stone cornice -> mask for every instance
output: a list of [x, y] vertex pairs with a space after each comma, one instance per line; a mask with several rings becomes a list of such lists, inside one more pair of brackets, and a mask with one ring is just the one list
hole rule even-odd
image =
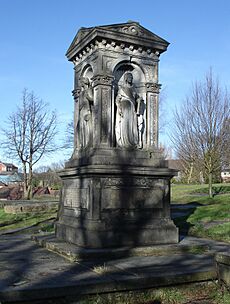
[[82, 49], [78, 52], [70, 59], [68, 60], [72, 61], [75, 65], [77, 65], [90, 56], [95, 53], [95, 51], [99, 50], [106, 51], [111, 51], [123, 54], [126, 54], [130, 56], [137, 56], [144, 59], [148, 59], [156, 61], [159, 61], [160, 52], [156, 50], [153, 48], [146, 47], [134, 44], [134, 43], [123, 42], [119, 42], [114, 39], [110, 40], [105, 39], [103, 38], [104, 39], [99, 39], [92, 42], [84, 48]]

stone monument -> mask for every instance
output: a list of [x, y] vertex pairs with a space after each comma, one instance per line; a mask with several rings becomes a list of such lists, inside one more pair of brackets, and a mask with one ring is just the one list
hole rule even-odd
[[178, 242], [178, 231], [170, 217], [170, 180], [176, 172], [167, 168], [167, 164], [158, 149], [158, 98], [160, 87], [158, 80], [158, 68], [160, 54], [167, 50], [169, 43], [143, 27], [137, 22], [130, 21], [126, 23], [88, 28], [81, 28], [76, 35], [67, 52], [66, 56], [74, 65], [74, 150], [72, 156], [60, 174], [63, 184], [58, 220], [56, 226], [56, 237], [84, 248], [107, 248], [127, 246], [149, 246], [159, 244], [170, 244]]

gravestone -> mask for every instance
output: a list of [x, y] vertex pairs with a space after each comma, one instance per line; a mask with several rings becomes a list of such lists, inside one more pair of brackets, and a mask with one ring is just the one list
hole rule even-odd
[[176, 174], [174, 170], [169, 169], [158, 148], [158, 105], [160, 85], [158, 81], [158, 69], [160, 53], [165, 52], [169, 43], [143, 27], [139, 23], [131, 21], [126, 23], [88, 28], [81, 28], [76, 35], [67, 52], [66, 56], [74, 65], [74, 151], [64, 170], [60, 173], [63, 183], [58, 220], [56, 226], [56, 237], [85, 248], [108, 248], [126, 246], [144, 246], [148, 245], [178, 243], [178, 231], [170, 217], [170, 179]]

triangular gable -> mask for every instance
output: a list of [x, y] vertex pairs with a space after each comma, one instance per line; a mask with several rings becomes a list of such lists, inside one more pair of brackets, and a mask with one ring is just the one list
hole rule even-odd
[[79, 29], [72, 42], [69, 48], [68, 47], [67, 53], [76, 45], [86, 36], [94, 29], [92, 28], [85, 28], [83, 27]]
[[139, 24], [139, 23], [134, 21], [130, 21], [130, 22], [119, 24], [108, 25], [96, 27], [97, 28], [105, 29], [109, 30], [126, 34], [131, 35], [135, 37], [139, 37], [148, 39], [160, 42], [160, 43], [164, 43], [169, 44], [168, 42], [157, 35], [153, 33]]
[[169, 44], [168, 42], [140, 25], [139, 23], [134, 21], [130, 21], [130, 22], [118, 24], [106, 25], [99, 26], [87, 28], [82, 28], [78, 31], [71, 44], [67, 51], [66, 55], [70, 54], [77, 45], [82, 44], [87, 41], [87, 39], [94, 35], [95, 36], [99, 36], [103, 37], [102, 32], [104, 33], [114, 35], [114, 39], [125, 40], [125, 37], [132, 39], [138, 39], [147, 41], [151, 44], [152, 43], [162, 45], [166, 48]]

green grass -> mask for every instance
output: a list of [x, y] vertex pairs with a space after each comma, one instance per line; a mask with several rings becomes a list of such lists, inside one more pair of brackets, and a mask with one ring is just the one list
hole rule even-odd
[[226, 199], [221, 198], [217, 200], [214, 200], [210, 203], [209, 201], [209, 205], [201, 206], [197, 207], [194, 212], [189, 218], [189, 222], [193, 224], [197, 222], [202, 222], [206, 223], [212, 221], [224, 220], [229, 218], [230, 220], [230, 196]]
[[176, 304], [193, 303], [226, 304], [230, 304], [230, 293], [227, 289], [223, 288], [222, 289], [214, 282], [209, 283], [196, 284], [177, 286], [179, 287], [162, 288], [153, 290], [135, 291], [120, 293], [109, 294], [105, 294], [94, 296], [89, 296], [77, 302], [77, 303], [82, 304], [107, 304], [111, 303], [122, 304]]
[[190, 235], [193, 235], [199, 237], [203, 237], [221, 241], [228, 242], [230, 243], [230, 222], [226, 222], [228, 223], [218, 224], [220, 225], [215, 225], [209, 228], [207, 228], [201, 225], [197, 224], [190, 228]]
[[219, 200], [221, 196], [226, 197], [222, 199], [229, 199], [230, 191], [229, 192], [230, 186], [230, 184], [214, 184], [213, 187], [217, 194], [214, 198], [210, 198], [207, 196], [208, 192], [208, 185], [206, 184], [202, 185], [204, 186], [198, 185], [176, 184], [175, 184], [172, 184], [171, 189], [171, 199], [173, 203], [184, 203], [199, 202], [203, 204], [207, 203], [211, 203], [216, 200], [215, 199]]
[[[215, 184], [216, 189], [222, 189], [219, 194], [210, 199], [207, 195], [199, 195], [207, 193], [207, 184], [202, 187], [199, 185], [172, 185], [172, 202], [176, 204], [178, 203], [183, 204], [188, 204], [195, 203], [198, 205], [190, 210], [190, 214], [182, 216], [174, 220], [175, 224], [179, 227], [182, 233], [189, 233], [187, 234], [200, 237], [204, 237], [227, 242], [230, 242], [230, 193], [227, 192], [230, 186], [229, 184]], [[207, 226], [210, 223], [214, 224], [211, 227]]]
[[[221, 185], [216, 184], [213, 188], [214, 195], [222, 194], [226, 193], [230, 193], [230, 185], [225, 184], [221, 184]], [[193, 190], [194, 194], [208, 194], [209, 192], [209, 188], [207, 187], [204, 187], [200, 188]]]
[[[47, 220], [53, 217], [56, 217], [56, 211], [49, 212], [31, 213], [25, 213], [15, 214], [5, 213], [3, 209], [1, 207], [0, 212], [0, 232], [6, 231], [7, 230], [11, 230], [19, 228], [27, 227], [28, 226], [35, 225], [40, 222], [43, 221]], [[45, 229], [46, 225], [48, 225], [46, 228], [50, 230], [49, 224], [40, 225], [42, 229]]]

